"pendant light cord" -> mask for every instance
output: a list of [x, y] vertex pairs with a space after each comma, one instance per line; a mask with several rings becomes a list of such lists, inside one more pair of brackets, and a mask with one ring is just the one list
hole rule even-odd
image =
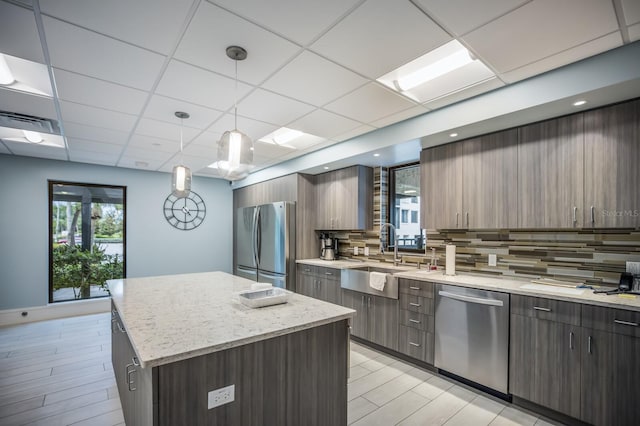
[[234, 99], [234, 129], [237, 130], [237, 98], [238, 78], [238, 61], [239, 60], [235, 59], [235, 78]]
[[180, 146], [181, 160], [181, 164], [183, 164], [184, 163], [183, 158], [183, 119], [181, 116], [180, 121], [181, 119], [180, 134]]

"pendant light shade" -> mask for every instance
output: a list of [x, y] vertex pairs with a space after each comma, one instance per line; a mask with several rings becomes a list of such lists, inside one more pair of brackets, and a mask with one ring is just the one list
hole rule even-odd
[[[190, 168], [182, 164], [174, 166], [172, 173], [172, 182], [171, 191], [174, 196], [181, 198], [188, 196], [191, 190], [192, 174]], [[180, 135], [180, 146], [181, 164], [183, 161], [182, 155], [183, 151], [183, 144], [182, 123], [183, 119], [190, 118], [188, 113], [178, 111], [174, 114], [181, 120]]]
[[218, 172], [221, 177], [232, 181], [242, 179], [249, 175], [253, 162], [253, 141], [248, 136], [237, 129], [237, 62], [246, 59], [247, 55], [246, 50], [241, 47], [235, 46], [229, 46], [226, 51], [228, 57], [235, 61], [235, 83], [234, 118], [235, 127], [234, 130], [224, 132], [217, 145], [217, 160]]

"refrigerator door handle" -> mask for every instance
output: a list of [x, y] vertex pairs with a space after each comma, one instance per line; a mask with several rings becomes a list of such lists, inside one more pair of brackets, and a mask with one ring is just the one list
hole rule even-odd
[[255, 271], [255, 269], [242, 267], [243, 266], [237, 266], [236, 270], [248, 273], [254, 273]]
[[284, 275], [280, 274], [272, 274], [264, 271], [260, 271], [259, 274], [267, 278], [274, 279], [284, 279], [285, 277]]
[[256, 266], [256, 268], [258, 267], [257, 248], [257, 228], [258, 212], [258, 208], [257, 206], [254, 210], [252, 225], [252, 250], [254, 262]]
[[256, 231], [256, 256], [257, 262], [256, 262], [259, 269], [260, 264], [261, 252], [261, 238], [262, 228], [261, 221], [262, 223], [261, 214], [261, 210], [259, 206], [256, 208], [257, 212], [257, 217], [256, 224], [257, 222]]

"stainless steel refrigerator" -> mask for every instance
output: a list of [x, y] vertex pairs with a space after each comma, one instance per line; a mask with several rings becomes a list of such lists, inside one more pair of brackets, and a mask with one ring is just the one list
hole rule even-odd
[[275, 203], [237, 209], [235, 225], [236, 229], [236, 240], [234, 258], [236, 262], [235, 275], [259, 282], [270, 283], [275, 286], [294, 290], [295, 277], [295, 202], [277, 202]]

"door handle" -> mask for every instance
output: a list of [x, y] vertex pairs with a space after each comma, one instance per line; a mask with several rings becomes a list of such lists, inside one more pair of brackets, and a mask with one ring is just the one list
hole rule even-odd
[[574, 333], [573, 332], [569, 332], [569, 349], [573, 350], [573, 337]]
[[625, 325], [629, 326], [638, 327], [639, 325], [638, 323], [625, 321], [622, 320], [614, 319], [614, 322], [621, 325]]
[[410, 302], [409, 305], [413, 307], [420, 307], [421, 305], [422, 304], [414, 303]]
[[420, 324], [421, 322], [421, 321], [413, 319], [409, 319], [409, 321], [416, 324]]
[[573, 209], [573, 223], [576, 224], [577, 222], [577, 206], [574, 206]]
[[421, 288], [412, 286], [408, 288], [412, 289], [410, 290], [421, 290], [419, 289]]
[[408, 342], [410, 343], [408, 344], [416, 347], [420, 347], [421, 345], [417, 343], [412, 342]]
[[469, 228], [469, 212], [466, 212], [466, 227]]
[[494, 306], [500, 306], [500, 307], [504, 305], [502, 301], [493, 299], [487, 299], [457, 294], [441, 290], [437, 293], [442, 297], [449, 298], [465, 302]]
[[535, 306], [532, 308], [535, 310], [546, 312], [551, 312], [551, 309], [549, 308], [547, 308]]
[[595, 224], [595, 207], [593, 206], [591, 206], [591, 223], [594, 224]]
[[589, 336], [588, 339], [588, 353], [591, 354], [592, 354], [592, 336]]

